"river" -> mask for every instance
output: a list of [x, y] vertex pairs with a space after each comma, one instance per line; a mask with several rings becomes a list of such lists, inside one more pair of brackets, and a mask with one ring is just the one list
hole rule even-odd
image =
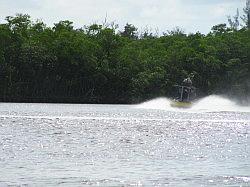
[[176, 109], [169, 107], [169, 100], [165, 98], [160, 98], [137, 105], [96, 105], [76, 104], [0, 103], [0, 186], [125, 186], [250, 186], [250, 107], [241, 107], [229, 100], [216, 96], [212, 96], [200, 100], [192, 109]]

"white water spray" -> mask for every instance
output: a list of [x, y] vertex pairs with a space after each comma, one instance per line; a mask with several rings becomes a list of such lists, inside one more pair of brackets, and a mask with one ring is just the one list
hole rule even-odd
[[224, 97], [216, 95], [212, 95], [204, 98], [197, 100], [199, 101], [194, 102], [192, 107], [188, 109], [174, 108], [170, 106], [171, 100], [167, 98], [158, 98], [148, 101], [147, 101], [136, 106], [136, 108], [153, 109], [166, 110], [173, 111], [177, 111], [198, 112], [216, 112], [225, 111], [246, 112], [250, 112], [250, 106], [241, 106], [236, 104], [236, 102]]
[[157, 99], [150, 100], [137, 105], [136, 104], [136, 108], [152, 109], [166, 110], [170, 110], [172, 109], [170, 105], [171, 101], [170, 99], [166, 98], [155, 98]]
[[237, 105], [235, 102], [221, 96], [213, 95], [212, 95], [201, 99], [194, 103], [193, 109], [196, 110], [213, 111], [239, 111], [237, 110], [244, 107], [242, 107]]

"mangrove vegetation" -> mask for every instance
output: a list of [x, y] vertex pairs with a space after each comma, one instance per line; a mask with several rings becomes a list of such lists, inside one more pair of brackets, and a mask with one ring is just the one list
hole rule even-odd
[[178, 28], [166, 32], [161, 35], [157, 35], [147, 30], [139, 32], [135, 25], [128, 24], [120, 30], [115, 23], [93, 24], [79, 28], [74, 28], [72, 22], [67, 20], [55, 23], [53, 27], [49, 27], [42, 20], [32, 21], [29, 15], [21, 14], [6, 17], [6, 22], [0, 25], [0, 101], [31, 102], [66, 102], [89, 103], [134, 103], [161, 96], [167, 97], [171, 96], [174, 85], [179, 83], [190, 74], [194, 74], [193, 83], [198, 89], [200, 95], [217, 94], [224, 94], [245, 99], [249, 98], [250, 92], [250, 36], [249, 11], [246, 6], [245, 15], [241, 18], [245, 21], [242, 26], [238, 23], [239, 15], [229, 19], [229, 26], [222, 24], [215, 25], [208, 34], [194, 33], [187, 34]]

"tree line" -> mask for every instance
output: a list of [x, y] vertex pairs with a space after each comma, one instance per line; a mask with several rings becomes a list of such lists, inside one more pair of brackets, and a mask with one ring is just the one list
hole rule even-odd
[[182, 80], [191, 74], [194, 74], [193, 85], [198, 88], [200, 95], [217, 94], [226, 94], [244, 99], [249, 98], [250, 90], [250, 13], [246, 6], [244, 15], [245, 24], [240, 29], [236, 19], [230, 19], [229, 27], [225, 24], [215, 25], [208, 34], [195, 33], [185, 34], [182, 30], [177, 28], [162, 35], [158, 36], [146, 30], [139, 35], [135, 25], [127, 24], [120, 32], [116, 24], [92, 24], [79, 29], [75, 29], [72, 22], [67, 20], [56, 23], [53, 27], [49, 27], [41, 20], [33, 22], [28, 14], [20, 14], [6, 17], [6, 23], [0, 24], [0, 101], [41, 102], [66, 102], [89, 103], [134, 103], [161, 96], [173, 96], [173, 86], [182, 82]]

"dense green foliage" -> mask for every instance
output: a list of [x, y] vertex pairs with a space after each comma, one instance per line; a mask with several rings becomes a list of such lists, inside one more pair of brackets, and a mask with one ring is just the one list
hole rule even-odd
[[19, 14], [13, 17], [9, 16], [6, 24], [0, 24], [0, 101], [73, 102], [98, 103], [132, 103], [160, 96], [171, 96], [173, 85], [179, 83], [192, 72], [195, 76], [193, 82], [201, 94], [225, 93], [245, 98], [250, 95], [250, 31], [247, 27], [240, 30], [231, 29], [222, 24], [214, 26], [209, 34], [205, 35], [198, 33], [186, 35], [179, 30], [172, 31], [162, 36], [155, 36], [151, 33], [145, 32], [139, 36], [136, 27], [130, 24], [126, 25], [123, 31], [117, 31], [117, 27], [113, 24], [106, 26], [95, 24], [79, 29], [74, 29], [72, 21], [61, 21], [55, 24], [53, 28], [47, 27], [42, 21], [32, 22], [29, 16]]

